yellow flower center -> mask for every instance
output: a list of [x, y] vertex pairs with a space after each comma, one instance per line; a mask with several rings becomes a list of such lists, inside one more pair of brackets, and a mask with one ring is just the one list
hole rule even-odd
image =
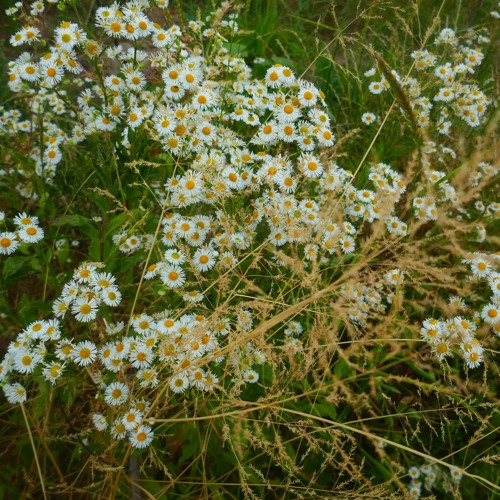
[[91, 355], [91, 351], [90, 349], [85, 347], [80, 350], [80, 357], [83, 359], [88, 359]]

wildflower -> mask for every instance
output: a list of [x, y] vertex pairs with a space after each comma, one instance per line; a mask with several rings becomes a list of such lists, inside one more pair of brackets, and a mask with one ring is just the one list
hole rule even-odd
[[491, 303], [485, 306], [484, 306], [481, 312], [481, 316], [484, 321], [489, 324], [494, 325], [500, 322], [500, 305]]
[[439, 123], [437, 127], [439, 133], [443, 135], [447, 135], [449, 134], [452, 123], [449, 121], [444, 121], [440, 123]]
[[176, 375], [171, 378], [170, 385], [171, 390], [175, 393], [181, 393], [185, 391], [189, 386], [189, 380], [187, 376], [183, 373]]
[[287, 335], [297, 335], [302, 333], [303, 329], [302, 325], [299, 322], [295, 321], [289, 321], [287, 324], [287, 328], [283, 332]]
[[96, 268], [95, 266], [87, 265], [83, 265], [76, 269], [74, 273], [74, 279], [79, 283], [86, 283], [90, 282], [91, 278], [92, 278]]
[[143, 413], [136, 409], [131, 409], [123, 416], [122, 421], [124, 426], [127, 431], [131, 431], [135, 429], [139, 424], [142, 418]]
[[480, 257], [478, 257], [470, 261], [469, 261], [473, 275], [480, 278], [485, 277], [490, 273], [491, 267], [488, 261]]
[[133, 431], [129, 433], [129, 438], [131, 445], [135, 448], [144, 448], [150, 445], [154, 437], [154, 434], [150, 426], [144, 425], [140, 425]]
[[313, 106], [316, 104], [318, 97], [318, 91], [314, 85], [304, 82], [300, 82], [300, 88], [297, 95], [300, 104], [305, 107], [309, 106]]
[[74, 346], [72, 342], [68, 340], [61, 340], [57, 345], [56, 352], [56, 356], [57, 358], [62, 360], [69, 359], [72, 355], [74, 348]]
[[23, 241], [29, 243], [36, 243], [40, 241], [44, 236], [44, 230], [35, 225], [26, 225], [19, 228], [18, 233], [19, 238]]
[[347, 254], [352, 253], [355, 249], [355, 239], [350, 236], [345, 236], [339, 240], [340, 245], [343, 252]]
[[444, 361], [444, 358], [452, 355], [450, 343], [449, 341], [441, 337], [437, 337], [434, 341], [432, 348], [433, 353], [437, 356], [440, 361]]
[[96, 358], [96, 354], [97, 350], [95, 345], [89, 341], [82, 341], [75, 345], [72, 354], [73, 359], [75, 363], [81, 366], [86, 366], [94, 362]]
[[136, 376], [140, 382], [140, 386], [145, 388], [148, 387], [156, 387], [159, 383], [158, 375], [155, 369], [151, 368], [146, 368], [138, 371]]
[[303, 342], [296, 338], [292, 337], [284, 344], [285, 349], [290, 349], [292, 353], [296, 354], [302, 351], [303, 351], [304, 347], [303, 346]]
[[500, 295], [500, 273], [493, 272], [488, 275], [488, 282], [491, 289], [492, 293], [496, 296]]
[[53, 304], [52, 309], [53, 314], [58, 318], [62, 318], [63, 317], [70, 306], [70, 301], [61, 297], [61, 298], [56, 299]]
[[200, 271], [207, 271], [214, 267], [216, 263], [216, 261], [214, 257], [214, 253], [211, 249], [207, 248], [199, 248], [195, 253], [193, 257], [193, 262], [196, 268]]
[[378, 117], [374, 114], [370, 112], [369, 112], [362, 114], [361, 120], [364, 124], [369, 125], [375, 122], [377, 118]]
[[382, 82], [371, 82], [369, 86], [369, 91], [373, 94], [379, 94], [383, 92], [384, 90], [384, 86], [383, 88]]
[[284, 122], [292, 122], [296, 121], [301, 114], [300, 109], [294, 106], [292, 102], [288, 101], [284, 101], [284, 103], [280, 105], [275, 108], [275, 114], [279, 121]]
[[243, 379], [245, 382], [252, 383], [256, 383], [259, 379], [259, 374], [253, 370], [246, 370], [243, 374]]
[[411, 498], [419, 498], [421, 495], [421, 486], [420, 482], [412, 482], [409, 487], [408, 491]]
[[316, 178], [321, 177], [324, 171], [324, 167], [321, 163], [315, 156], [307, 154], [302, 154], [298, 160], [299, 164], [304, 175], [308, 178]]
[[6, 255], [10, 255], [16, 250], [20, 243], [18, 239], [16, 234], [11, 232], [4, 232], [0, 234], [0, 254]]
[[456, 467], [450, 466], [449, 468], [451, 477], [454, 481], [458, 483], [461, 479], [463, 475], [463, 471]]
[[462, 353], [465, 361], [468, 368], [474, 368], [479, 367], [483, 360], [482, 355], [482, 354], [478, 349], [473, 348]]
[[111, 427], [110, 432], [111, 434], [114, 439], [122, 439], [127, 436], [127, 431], [122, 421], [120, 420], [116, 420]]
[[27, 398], [27, 394], [26, 390], [22, 385], [18, 383], [12, 384], [5, 384], [2, 388], [7, 399], [9, 403], [14, 404], [21, 403], [25, 402]]
[[108, 305], [113, 307], [119, 304], [121, 301], [122, 296], [117, 287], [113, 286], [109, 286], [109, 287], [105, 289], [102, 295], [102, 299], [104, 303]]
[[23, 374], [32, 373], [37, 365], [41, 360], [41, 356], [34, 353], [27, 349], [23, 348], [17, 351], [14, 360], [14, 367], [18, 372]]
[[107, 420], [106, 420], [105, 416], [99, 413], [94, 413], [92, 416], [92, 420], [95, 426], [98, 431], [105, 431], [108, 426]]
[[126, 384], [119, 382], [114, 382], [106, 387], [104, 396], [106, 401], [111, 405], [118, 406], [124, 403], [128, 399], [129, 395], [129, 390]]
[[44, 333], [44, 339], [53, 340], [59, 340], [61, 336], [60, 324], [58, 320], [56, 319], [52, 319], [45, 322], [46, 326], [46, 329]]
[[401, 270], [397, 268], [392, 270], [385, 274], [385, 278], [389, 284], [393, 285], [397, 285], [401, 283], [402, 281], [403, 276], [402, 275]]
[[447, 87], [445, 87], [440, 89], [436, 95], [434, 96], [434, 100], [436, 101], [440, 101], [447, 102], [452, 101], [455, 97], [455, 96], [452, 90]]
[[194, 290], [187, 292], [183, 295], [183, 299], [187, 301], [188, 302], [192, 302], [194, 303], [203, 301], [204, 297], [203, 293], [197, 290]]
[[83, 322], [87, 322], [91, 321], [95, 319], [97, 315], [97, 310], [98, 306], [96, 300], [90, 298], [90, 300], [85, 297], [78, 297], [73, 303], [71, 307], [71, 311], [75, 316], [76, 320]]
[[185, 283], [185, 274], [183, 270], [179, 266], [175, 265], [167, 265], [162, 270], [160, 276], [163, 282], [164, 283], [171, 288], [177, 288], [181, 286]]
[[402, 221], [396, 217], [392, 216], [393, 217], [388, 217], [385, 222], [387, 228], [390, 233], [395, 234], [401, 236], [405, 236], [407, 233], [407, 225]]
[[321, 128], [316, 132], [315, 136], [318, 141], [320, 145], [328, 147], [333, 145], [335, 141], [335, 137], [329, 129], [325, 128]]
[[278, 66], [273, 66], [267, 70], [265, 77], [265, 84], [272, 88], [277, 88], [283, 83], [282, 68]]
[[44, 367], [42, 373], [45, 379], [49, 381], [53, 384], [60, 378], [63, 372], [65, 365], [57, 362], [52, 362]]
[[418, 467], [414, 466], [413, 466], [408, 470], [408, 474], [412, 480], [417, 479], [418, 479], [420, 475], [420, 471]]
[[38, 225], [39, 222], [38, 217], [29, 215], [24, 212], [17, 214], [13, 219], [13, 222], [16, 226], [21, 227], [25, 226]]
[[143, 369], [148, 367], [152, 363], [153, 359], [153, 354], [152, 349], [148, 348], [145, 344], [140, 343], [136, 347], [129, 355], [129, 360], [135, 368]]

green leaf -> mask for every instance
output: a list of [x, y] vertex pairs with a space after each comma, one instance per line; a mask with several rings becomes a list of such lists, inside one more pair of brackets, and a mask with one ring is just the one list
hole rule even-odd
[[107, 240], [111, 236], [118, 232], [118, 231], [125, 223], [131, 219], [131, 214], [127, 212], [122, 213], [113, 217], [113, 218], [103, 222], [105, 228], [104, 235], [104, 239]]
[[85, 190], [84, 192], [85, 196], [95, 203], [95, 204], [101, 211], [104, 214], [108, 208], [109, 202], [109, 200], [103, 196], [99, 194], [89, 190]]
[[338, 359], [338, 360], [335, 365], [334, 372], [334, 373], [339, 379], [348, 378], [348, 377], [353, 375], [354, 374], [354, 370], [349, 367], [347, 363], [347, 362], [342, 359]]
[[69, 215], [65, 215], [53, 221], [52, 224], [55, 226], [62, 226], [67, 225], [75, 227], [84, 227], [88, 226], [93, 227], [94, 225], [93, 221], [87, 218], [77, 214], [73, 214]]
[[426, 379], [431, 381], [435, 381], [435, 375], [433, 371], [432, 370], [426, 371], [422, 369], [415, 364], [408, 360], [405, 360], [406, 364], [412, 368], [417, 374]]
[[5, 261], [3, 269], [3, 277], [5, 281], [6, 281], [24, 267], [26, 269], [29, 265], [29, 261], [34, 257], [30, 256], [14, 256], [10, 257]]
[[240, 43], [236, 43], [232, 42], [234, 43], [228, 43], [224, 44], [224, 48], [226, 48], [231, 56], [243, 57], [247, 57], [248, 55], [248, 51], [246, 45]]
[[65, 226], [65, 225], [82, 228], [83, 232], [90, 240], [90, 244], [88, 249], [89, 259], [96, 261], [101, 261], [101, 237], [100, 232], [95, 226], [95, 222], [83, 216], [75, 214], [71, 214], [59, 218], [52, 222], [53, 225], [58, 226]]
[[333, 420], [335, 420], [337, 416], [336, 408], [333, 404], [324, 402], [317, 402], [311, 407], [310, 412], [315, 415]]
[[182, 453], [178, 461], [180, 465], [188, 459], [196, 456], [199, 451], [200, 447], [199, 437], [197, 432], [195, 432], [191, 429], [184, 435], [187, 441], [183, 448]]
[[29, 297], [25, 294], [23, 294], [20, 299], [17, 305], [17, 311], [20, 318], [23, 323], [28, 324], [30, 321], [31, 316], [30, 315], [30, 301]]

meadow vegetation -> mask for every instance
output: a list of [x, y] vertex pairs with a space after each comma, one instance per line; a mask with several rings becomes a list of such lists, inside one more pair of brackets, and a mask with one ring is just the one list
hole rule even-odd
[[12, 498], [496, 498], [498, 491], [498, 339], [500, 335], [500, 207], [498, 177], [498, 56], [500, 8], [498, 1], [423, 0], [399, 1], [254, 0], [223, 2], [148, 0], [111, 1], [43, 0], [11, 3], [1, 18], [0, 133], [0, 454], [0, 495]]

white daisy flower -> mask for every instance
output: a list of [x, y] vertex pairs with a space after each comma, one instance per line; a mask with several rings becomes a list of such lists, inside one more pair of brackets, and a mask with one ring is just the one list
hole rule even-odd
[[22, 385], [18, 383], [12, 384], [5, 384], [2, 388], [7, 399], [9, 403], [13, 404], [25, 402], [27, 398], [27, 394], [26, 390]]
[[92, 420], [95, 426], [98, 431], [105, 431], [108, 426], [107, 420], [106, 420], [105, 416], [99, 413], [94, 413], [92, 416]]
[[252, 370], [248, 369], [250, 370], [246, 370], [243, 374], [243, 378], [245, 382], [252, 383], [256, 383], [259, 379], [259, 375], [256, 371]]
[[136, 409], [131, 409], [123, 416], [122, 421], [127, 431], [131, 431], [135, 429], [139, 424], [142, 418], [143, 413]]
[[183, 269], [176, 265], [165, 266], [160, 275], [162, 280], [168, 287], [173, 288], [177, 288], [181, 286], [185, 283], [186, 278]]
[[97, 303], [95, 299], [89, 299], [85, 297], [79, 297], [72, 303], [71, 310], [77, 320], [83, 322], [87, 322], [91, 321], [95, 319], [97, 315], [98, 307]]
[[185, 391], [189, 386], [189, 381], [188, 377], [184, 374], [179, 374], [171, 378], [170, 385], [171, 390], [175, 393], [181, 393]]
[[118, 406], [126, 402], [129, 396], [129, 389], [126, 384], [119, 382], [114, 382], [107, 386], [106, 388], [104, 397], [107, 403], [114, 406]]
[[0, 254], [6, 255], [10, 255], [16, 250], [20, 243], [18, 239], [16, 234], [11, 232], [4, 232], [0, 234]]
[[129, 433], [129, 438], [131, 445], [135, 448], [144, 448], [150, 445], [154, 437], [154, 434], [150, 426], [145, 425], [141, 425], [134, 431]]
[[96, 358], [97, 351], [96, 347], [92, 342], [88, 341], [82, 341], [75, 345], [72, 355], [73, 361], [77, 364], [81, 366], [86, 366], [94, 362]]

